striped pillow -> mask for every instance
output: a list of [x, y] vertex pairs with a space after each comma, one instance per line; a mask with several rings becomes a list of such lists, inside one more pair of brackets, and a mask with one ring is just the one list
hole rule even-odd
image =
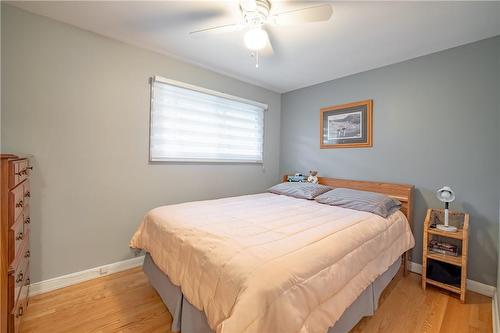
[[336, 188], [313, 199], [319, 203], [362, 211], [370, 212], [385, 218], [400, 208], [401, 204], [398, 200], [394, 199], [382, 194], [372, 192], [355, 190], [344, 188]]
[[299, 182], [284, 182], [271, 187], [267, 191], [272, 193], [294, 197], [296, 198], [312, 200], [317, 196], [333, 189], [330, 187], [318, 184]]

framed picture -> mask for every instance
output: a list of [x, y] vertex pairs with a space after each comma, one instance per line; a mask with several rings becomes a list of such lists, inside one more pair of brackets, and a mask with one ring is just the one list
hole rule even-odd
[[328, 107], [320, 109], [320, 148], [347, 148], [372, 147], [372, 116], [373, 100], [363, 101]]

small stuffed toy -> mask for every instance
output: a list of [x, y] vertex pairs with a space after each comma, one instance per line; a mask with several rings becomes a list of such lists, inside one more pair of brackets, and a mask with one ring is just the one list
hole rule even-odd
[[311, 171], [310, 170], [309, 175], [307, 179], [307, 182], [317, 184], [319, 181], [317, 176], [318, 172], [316, 171]]

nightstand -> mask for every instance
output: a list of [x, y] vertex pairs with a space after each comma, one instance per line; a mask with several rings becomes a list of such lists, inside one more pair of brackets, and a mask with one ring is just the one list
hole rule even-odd
[[[468, 241], [469, 214], [460, 212], [449, 211], [449, 224], [458, 227], [457, 232], [448, 232], [440, 230], [431, 226], [437, 224], [442, 224], [444, 220], [444, 209], [428, 209], [424, 223], [423, 234], [422, 278], [422, 288], [425, 289], [427, 284], [430, 284], [442, 288], [460, 295], [461, 303], [465, 302], [467, 271]], [[441, 265], [446, 271], [446, 267], [451, 268], [451, 271], [455, 271], [459, 278], [459, 282], [455, 283], [448, 283], [429, 278], [429, 266], [434, 267]], [[430, 243], [432, 240], [448, 243], [458, 247], [458, 255], [456, 256], [436, 252], [430, 249]]]

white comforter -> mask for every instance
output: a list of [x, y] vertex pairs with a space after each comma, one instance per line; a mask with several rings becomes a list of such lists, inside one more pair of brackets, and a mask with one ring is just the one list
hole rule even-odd
[[131, 246], [149, 251], [157, 265], [183, 293], [189, 302], [206, 314], [210, 327], [219, 333], [254, 332], [326, 332], [361, 293], [404, 252], [414, 246], [414, 240], [405, 216], [399, 211], [385, 219], [373, 214], [330, 206], [280, 195], [265, 193], [260, 194], [166, 206], [154, 209], [147, 214], [131, 241]]

